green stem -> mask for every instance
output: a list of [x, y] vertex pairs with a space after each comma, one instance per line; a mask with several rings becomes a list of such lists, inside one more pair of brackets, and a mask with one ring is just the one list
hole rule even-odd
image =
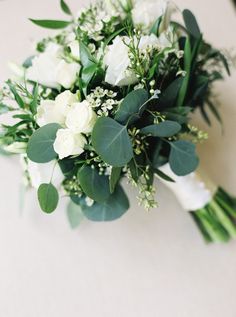
[[228, 232], [232, 238], [236, 238], [236, 228], [232, 221], [231, 220], [227, 215], [223, 209], [219, 206], [215, 200], [213, 200], [210, 204], [210, 205], [213, 209], [220, 222], [221, 222], [223, 226]]

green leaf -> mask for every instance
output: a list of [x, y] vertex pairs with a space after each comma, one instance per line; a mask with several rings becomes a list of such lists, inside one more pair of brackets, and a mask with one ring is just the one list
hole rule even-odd
[[97, 202], [104, 202], [108, 198], [110, 194], [109, 185], [109, 180], [107, 176], [103, 175], [99, 175], [99, 173], [94, 167], [94, 169], [89, 166], [84, 166], [79, 170], [78, 174], [78, 178], [83, 191], [86, 195], [92, 199]]
[[151, 34], [153, 34], [158, 36], [159, 34], [159, 28], [163, 18], [163, 16], [160, 16], [155, 22], [151, 28], [150, 33]]
[[222, 122], [223, 124], [222, 119], [218, 110], [209, 99], [207, 102], [207, 104], [212, 113], [218, 121], [218, 122], [222, 124]]
[[158, 143], [154, 147], [153, 152], [151, 158], [152, 166], [157, 169], [161, 166], [167, 163], [168, 162], [168, 158], [167, 160], [166, 155], [164, 156], [161, 152], [161, 151], [163, 148], [163, 142], [160, 138], [158, 141]]
[[117, 219], [121, 217], [129, 208], [129, 202], [127, 197], [124, 191], [121, 186], [117, 186], [114, 193], [109, 197], [107, 201], [101, 204], [97, 203], [94, 203], [91, 207], [84, 205], [82, 207], [82, 211], [86, 217], [90, 220], [99, 222], [104, 221], [112, 221]]
[[50, 183], [51, 184], [41, 184], [39, 188], [38, 189], [38, 199], [41, 209], [46, 213], [52, 213], [57, 207], [59, 199], [59, 197], [57, 189]]
[[168, 120], [175, 121], [182, 125], [182, 124], [187, 122], [188, 120], [188, 115], [192, 110], [192, 108], [185, 106], [183, 107], [179, 107], [167, 108], [166, 111], [162, 111], [163, 115], [165, 115]]
[[24, 101], [18, 93], [14, 85], [8, 81], [7, 83], [10, 89], [10, 90], [14, 96], [15, 100], [19, 106], [20, 108], [24, 108], [25, 107], [25, 103]]
[[141, 129], [141, 132], [145, 134], [150, 134], [155, 137], [170, 137], [178, 133], [181, 129], [181, 125], [178, 123], [174, 121], [171, 121], [167, 120], [156, 124], [150, 125]]
[[81, 76], [83, 90], [85, 97], [87, 94], [87, 88], [92, 79], [96, 73], [97, 69], [97, 65], [93, 63], [91, 65], [84, 68], [83, 68]]
[[146, 102], [147, 102], [149, 98], [148, 93], [146, 90], [142, 89], [138, 89], [133, 91], [126, 96], [122, 102], [115, 116], [115, 120], [123, 124], [126, 124], [127, 122], [132, 123], [138, 119], [139, 119], [142, 114], [143, 109], [144, 111], [144, 106]]
[[92, 55], [90, 51], [82, 41], [81, 40], [79, 44], [80, 50], [80, 59], [83, 66], [83, 67], [87, 67], [90, 66], [95, 63], [96, 65], [96, 62]]
[[191, 70], [191, 59], [192, 61], [191, 52], [191, 47], [190, 40], [188, 37], [185, 43], [184, 58], [184, 69], [186, 73], [181, 87], [179, 93], [177, 101], [177, 105], [178, 107], [182, 107], [184, 103], [187, 93], [190, 78]]
[[166, 108], [167, 107], [169, 108], [174, 106], [177, 98], [184, 79], [183, 77], [179, 77], [173, 81], [161, 94], [159, 97], [158, 102], [161, 106]]
[[124, 27], [116, 31], [112, 34], [106, 39], [105, 39], [104, 43], [104, 47], [105, 47], [117, 36], [122, 32], [127, 29], [125, 28], [127, 27]]
[[41, 20], [29, 19], [30, 21], [39, 26], [44, 28], [53, 29], [63, 29], [67, 27], [67, 26], [71, 24], [71, 21], [52, 20]]
[[81, 62], [83, 67], [81, 76], [83, 89], [85, 96], [87, 95], [87, 88], [90, 82], [94, 76], [97, 70], [97, 62], [94, 58], [89, 50], [81, 40], [80, 42], [80, 56]]
[[35, 115], [37, 113], [38, 99], [38, 85], [37, 83], [34, 89], [33, 99], [30, 104], [30, 109], [33, 115]]
[[61, 128], [59, 124], [51, 123], [42, 127], [34, 132], [29, 141], [27, 149], [27, 155], [30, 160], [37, 163], [46, 163], [54, 159], [56, 159], [57, 155], [57, 154], [54, 150], [53, 145], [56, 138], [57, 131]]
[[172, 170], [176, 175], [180, 176], [184, 176], [194, 171], [197, 167], [199, 163], [199, 160], [195, 152], [195, 150], [196, 146], [190, 142], [182, 140], [177, 140], [179, 141], [170, 142], [171, 149], [169, 159], [170, 166]]
[[23, 62], [22, 66], [27, 69], [28, 68], [31, 66], [32, 66], [32, 60], [33, 60], [35, 56], [31, 56], [29, 57]]
[[81, 209], [81, 207], [76, 204], [72, 201], [70, 201], [67, 208], [67, 215], [71, 228], [74, 229], [78, 227], [84, 218], [84, 215]]
[[122, 171], [121, 167], [113, 167], [111, 173], [109, 180], [110, 188], [110, 192], [113, 193], [119, 180], [120, 180], [121, 171]]
[[65, 13], [69, 15], [72, 15], [72, 13], [69, 7], [64, 0], [61, 0], [60, 3], [61, 8], [64, 12]]
[[183, 16], [186, 28], [187, 28], [187, 30], [193, 37], [198, 38], [201, 36], [201, 32], [199, 28], [198, 24], [195, 17], [191, 11], [187, 9], [183, 11]]
[[92, 143], [95, 150], [101, 157], [103, 161], [113, 166], [117, 167], [121, 167], [125, 165], [132, 159], [133, 155], [133, 151], [131, 141], [127, 131], [126, 127], [120, 124], [114, 120], [108, 117], [101, 117], [97, 120], [92, 133]]
[[132, 159], [129, 163], [128, 165], [129, 167], [132, 179], [137, 183], [139, 179], [139, 178], [141, 175], [140, 169], [139, 168], [135, 161], [135, 159]]
[[204, 105], [201, 105], [200, 107], [200, 111], [203, 118], [208, 125], [211, 126], [211, 121], [206, 111], [205, 112], [205, 108]]
[[158, 169], [154, 169], [155, 174], [159, 175], [158, 176], [166, 181], [173, 182], [175, 182], [172, 178], [160, 170]]

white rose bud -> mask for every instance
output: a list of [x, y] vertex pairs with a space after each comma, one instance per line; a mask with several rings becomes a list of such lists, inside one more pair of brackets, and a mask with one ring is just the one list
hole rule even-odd
[[66, 120], [66, 126], [70, 129], [75, 133], [91, 133], [97, 118], [96, 114], [95, 113], [90, 105], [88, 101], [84, 100], [83, 102], [73, 104], [72, 108], [71, 109], [68, 113]]
[[71, 93], [71, 91], [69, 90], [67, 90], [57, 96], [55, 100], [57, 110], [62, 114], [65, 116], [66, 116], [69, 111], [71, 107], [74, 103], [78, 102], [78, 98], [76, 94]]
[[68, 47], [70, 48], [70, 52], [71, 56], [77, 60], [81, 59], [80, 58], [80, 49], [79, 42], [76, 40], [72, 41], [71, 43], [69, 43]]
[[81, 66], [77, 63], [68, 63], [63, 60], [61, 60], [57, 66], [56, 69], [56, 81], [62, 86], [67, 89], [71, 88], [74, 83], [75, 83], [78, 72], [79, 73]]
[[135, 25], [142, 25], [148, 28], [152, 27], [152, 26], [159, 17], [165, 13], [167, 2], [163, 0], [154, 0], [144, 1], [140, 0], [135, 3], [132, 13], [133, 21]]
[[9, 153], [16, 154], [22, 154], [26, 152], [27, 144], [28, 143], [22, 142], [15, 142], [9, 145], [4, 147], [4, 150]]
[[55, 142], [54, 143], [54, 148], [55, 152], [59, 155], [59, 159], [62, 159], [69, 156], [74, 155], [79, 155], [83, 153], [84, 151], [84, 147], [86, 143], [86, 140], [84, 136], [80, 134], [76, 134], [72, 131], [69, 129], [59, 129], [57, 133]]
[[123, 41], [124, 41], [128, 44], [130, 40], [128, 37], [121, 37], [117, 36], [114, 40], [112, 44], [108, 46], [108, 50], [104, 58], [105, 65], [107, 66], [105, 81], [110, 84], [116, 86], [125, 86], [135, 84], [138, 80], [134, 73], [130, 70], [128, 68], [130, 64], [129, 53], [129, 48], [125, 45]]

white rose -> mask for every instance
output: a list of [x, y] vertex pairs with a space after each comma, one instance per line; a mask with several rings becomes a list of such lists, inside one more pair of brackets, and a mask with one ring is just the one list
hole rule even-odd
[[55, 71], [60, 61], [59, 57], [58, 57], [61, 51], [61, 47], [58, 45], [51, 43], [44, 52], [33, 58], [32, 62], [32, 66], [29, 67], [26, 72], [26, 77], [27, 79], [38, 83], [47, 87], [54, 88], [59, 88], [59, 85], [56, 79], [56, 71]]
[[55, 167], [55, 161], [52, 161], [48, 163], [42, 164], [40, 164], [27, 160], [27, 163], [26, 168], [28, 172], [30, 178], [30, 182], [33, 188], [39, 189], [37, 188], [43, 183], [49, 183], [52, 172], [54, 168], [53, 179], [53, 183], [55, 187], [59, 188], [64, 179], [64, 177], [58, 164]]
[[54, 149], [57, 154], [58, 154], [60, 159], [73, 155], [79, 155], [83, 153], [84, 151], [84, 147], [86, 143], [86, 141], [85, 137], [80, 134], [76, 134], [72, 131], [69, 129], [59, 129], [57, 133], [55, 142], [54, 143]]
[[49, 123], [57, 123], [61, 124], [63, 121], [63, 116], [59, 113], [56, 110], [56, 106], [55, 101], [51, 100], [42, 100], [37, 110], [36, 121], [37, 123], [40, 127], [45, 125]]
[[15, 142], [9, 145], [4, 147], [4, 150], [9, 153], [16, 154], [21, 154], [26, 152], [27, 144], [28, 143], [22, 142]]
[[70, 109], [71, 105], [77, 101], [77, 96], [69, 91], [67, 90], [60, 94], [56, 97], [55, 101], [51, 100], [42, 100], [39, 106], [37, 111], [36, 120], [38, 124], [40, 127], [45, 125], [49, 123], [57, 123], [61, 125], [65, 125], [66, 116]]
[[29, 67], [26, 72], [26, 79], [33, 81], [50, 88], [54, 88], [59, 89], [60, 85], [67, 89], [71, 87], [74, 83], [76, 79], [76, 76], [80, 69], [80, 65], [76, 63], [68, 63], [59, 57], [63, 54], [62, 47], [54, 43], [50, 43], [44, 52], [33, 58], [32, 62], [32, 66]]
[[68, 44], [68, 48], [69, 46], [71, 56], [77, 60], [81, 59], [80, 58], [80, 46], [78, 41], [76, 40], [74, 40]]
[[142, 25], [148, 28], [152, 27], [152, 26], [159, 17], [164, 14], [166, 9], [167, 3], [165, 0], [150, 0], [146, 1], [140, 0], [138, 2], [137, 0], [132, 11], [132, 15], [133, 21], [135, 25]]
[[56, 81], [65, 88], [68, 89], [72, 87], [76, 80], [77, 74], [80, 70], [80, 65], [77, 63], [68, 63], [63, 60], [61, 60], [57, 66], [55, 72], [56, 70]]
[[83, 102], [73, 104], [71, 109], [68, 113], [66, 120], [66, 126], [70, 129], [75, 133], [91, 133], [94, 125], [96, 121], [97, 117], [95, 113], [90, 105], [88, 101], [84, 100]]
[[134, 84], [138, 82], [137, 78], [134, 73], [130, 70], [128, 68], [130, 64], [129, 53], [129, 48], [125, 45], [123, 41], [124, 41], [128, 44], [130, 40], [128, 37], [121, 37], [117, 36], [111, 45], [108, 46], [108, 50], [104, 58], [104, 62], [107, 67], [105, 81], [110, 84], [116, 86], [124, 86]]

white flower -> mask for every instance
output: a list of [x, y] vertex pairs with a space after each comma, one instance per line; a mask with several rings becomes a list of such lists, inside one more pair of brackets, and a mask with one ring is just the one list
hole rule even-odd
[[66, 116], [70, 109], [72, 105], [78, 101], [78, 98], [76, 94], [71, 93], [71, 91], [69, 90], [67, 90], [57, 96], [55, 100], [57, 109], [61, 113], [65, 116]]
[[104, 4], [107, 12], [110, 16], [117, 16], [119, 15], [123, 17], [124, 13], [125, 13], [125, 9], [128, 8], [128, 1], [126, 0], [104, 0]]
[[77, 63], [68, 63], [63, 60], [61, 60], [57, 66], [56, 71], [56, 81], [65, 88], [68, 89], [72, 87], [76, 80], [77, 74], [80, 70], [80, 65]]
[[83, 102], [79, 103], [75, 103], [73, 104], [71, 109], [68, 113], [66, 120], [66, 126], [70, 129], [75, 133], [91, 133], [97, 117], [95, 113], [90, 105], [88, 101], [84, 100]]
[[159, 44], [159, 41], [156, 35], [152, 34], [150, 35], [146, 35], [141, 37], [140, 40], [139, 45], [139, 49], [144, 50], [145, 50], [149, 47], [152, 47]]
[[69, 49], [70, 47], [70, 52], [71, 56], [77, 60], [81, 59], [80, 58], [80, 49], [79, 42], [76, 40], [74, 40], [68, 44]]
[[49, 123], [57, 123], [61, 125], [65, 125], [66, 116], [70, 109], [71, 105], [77, 101], [77, 96], [69, 91], [67, 90], [60, 94], [56, 97], [55, 101], [51, 100], [42, 100], [38, 108], [37, 113], [36, 120], [38, 124], [40, 127], [45, 125]]
[[159, 43], [160, 47], [164, 48], [168, 47], [172, 47], [172, 43], [170, 38], [170, 34], [166, 31], [166, 32], [161, 33], [158, 39], [159, 41]]
[[45, 125], [49, 123], [57, 123], [61, 124], [63, 121], [63, 115], [62, 115], [56, 111], [56, 104], [54, 100], [42, 100], [37, 110], [37, 112], [36, 119], [37, 123], [40, 127]]
[[22, 142], [15, 142], [9, 145], [4, 147], [4, 150], [7, 152], [14, 154], [21, 154], [26, 152], [27, 144], [28, 143]]
[[110, 84], [116, 86], [124, 86], [134, 84], [138, 81], [134, 73], [130, 70], [128, 68], [130, 64], [129, 53], [129, 48], [125, 45], [123, 41], [124, 41], [128, 44], [130, 40], [128, 37], [123, 37], [117, 36], [111, 45], [108, 46], [108, 50], [104, 58], [104, 62], [107, 67], [105, 81]]
[[80, 65], [76, 63], [68, 63], [64, 61], [61, 57], [62, 53], [62, 48], [58, 45], [54, 43], [50, 43], [44, 52], [33, 58], [32, 62], [32, 66], [27, 69], [26, 74], [27, 79], [38, 83], [50, 88], [60, 88], [60, 85], [67, 89], [71, 87], [74, 83], [76, 79], [76, 76], [80, 69]]
[[135, 25], [142, 25], [146, 27], [146, 28], [150, 28], [160, 16], [164, 14], [166, 9], [167, 3], [165, 0], [147, 0], [149, 1], [138, 0], [135, 4], [133, 9], [132, 12], [133, 21]]
[[56, 79], [56, 69], [60, 61], [59, 57], [58, 57], [61, 51], [61, 47], [60, 46], [53, 43], [51, 43], [44, 52], [33, 58], [32, 62], [32, 66], [27, 69], [26, 73], [26, 77], [27, 79], [38, 83], [51, 88], [59, 88], [59, 85]]
[[52, 161], [48, 163], [43, 164], [39, 164], [31, 161], [28, 158], [27, 162], [26, 169], [29, 175], [30, 181], [32, 187], [38, 189], [39, 186], [43, 183], [49, 183], [52, 172], [54, 168], [53, 177], [53, 183], [56, 188], [59, 188], [64, 179], [64, 177], [58, 164], [55, 167], [55, 161]]
[[60, 159], [62, 159], [71, 155], [79, 155], [83, 153], [84, 151], [84, 147], [86, 143], [86, 140], [84, 136], [80, 134], [75, 134], [72, 130], [68, 129], [59, 129], [57, 133], [55, 142], [54, 143], [54, 149], [57, 154], [58, 154]]

